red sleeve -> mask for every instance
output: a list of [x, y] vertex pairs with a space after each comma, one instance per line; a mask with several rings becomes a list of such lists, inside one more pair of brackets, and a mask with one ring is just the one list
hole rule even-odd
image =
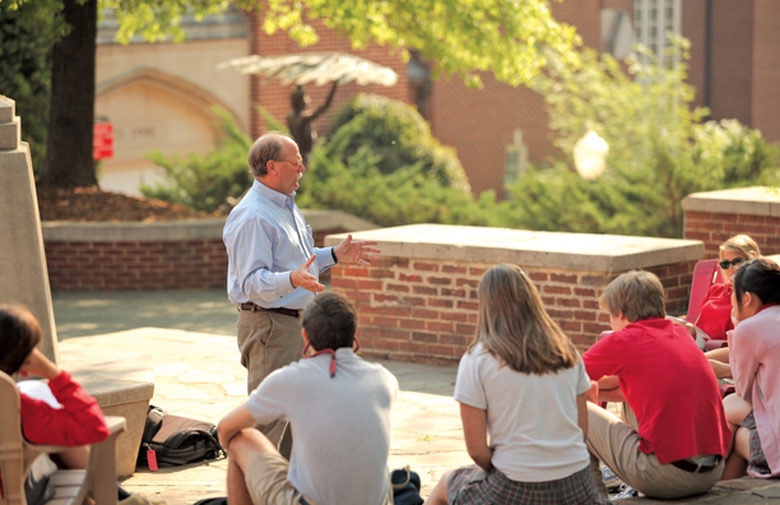
[[106, 439], [109, 433], [103, 414], [95, 399], [87, 393], [85, 389], [73, 380], [69, 373], [63, 371], [48, 383], [54, 396], [63, 407], [59, 409], [53, 408], [41, 400], [33, 399], [21, 394], [21, 413], [23, 430], [25, 438], [32, 443], [66, 446], [75, 446], [96, 443]]
[[589, 348], [582, 356], [586, 371], [590, 379], [597, 381], [605, 376], [615, 375], [622, 369], [621, 354], [616, 348], [618, 332], [615, 332], [598, 341]]

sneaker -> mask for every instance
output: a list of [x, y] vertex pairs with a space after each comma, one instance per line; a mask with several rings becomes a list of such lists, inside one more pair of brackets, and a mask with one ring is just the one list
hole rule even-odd
[[604, 467], [602, 470], [602, 477], [604, 484], [609, 492], [612, 493], [619, 491], [620, 486], [624, 483], [620, 480], [617, 476], [609, 467]]
[[612, 500], [624, 499], [634, 497], [636, 497], [640, 494], [636, 490], [626, 484], [621, 484], [618, 493], [611, 497]]

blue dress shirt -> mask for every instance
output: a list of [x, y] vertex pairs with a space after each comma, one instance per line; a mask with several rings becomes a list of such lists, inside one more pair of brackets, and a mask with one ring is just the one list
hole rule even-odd
[[235, 304], [251, 302], [266, 308], [279, 308], [302, 309], [316, 294], [301, 288], [293, 288], [290, 281], [290, 272], [299, 268], [313, 253], [318, 257], [309, 269], [315, 277], [335, 264], [331, 248], [315, 248], [311, 227], [306, 224], [300, 210], [295, 203], [295, 191], [290, 196], [280, 193], [255, 180], [251, 188], [239, 203], [230, 213], [223, 229], [223, 239], [228, 257], [227, 292], [229, 300]]

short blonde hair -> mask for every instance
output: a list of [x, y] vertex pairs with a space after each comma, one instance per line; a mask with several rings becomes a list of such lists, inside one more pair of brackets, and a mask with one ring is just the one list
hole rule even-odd
[[608, 310], [611, 315], [616, 316], [620, 313], [630, 322], [646, 319], [665, 317], [664, 293], [663, 287], [657, 276], [649, 272], [633, 270], [620, 275], [609, 284], [600, 298], [602, 308]]
[[739, 234], [730, 238], [719, 246], [719, 258], [727, 250], [735, 251], [749, 259], [754, 259], [760, 257], [760, 249], [756, 242], [749, 236], [745, 234]]
[[479, 286], [479, 306], [476, 336], [468, 351], [481, 342], [490, 354], [517, 372], [539, 375], [573, 367], [580, 359], [572, 342], [546, 312], [536, 287], [518, 265], [500, 264], [483, 273]]

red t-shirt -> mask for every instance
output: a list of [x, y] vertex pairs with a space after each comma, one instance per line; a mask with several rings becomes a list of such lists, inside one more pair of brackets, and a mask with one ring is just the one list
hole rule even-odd
[[700, 312], [694, 324], [700, 329], [704, 331], [711, 339], [717, 339], [721, 340], [726, 339], [726, 332], [733, 329], [733, 324], [731, 318], [732, 305], [731, 304], [731, 296], [733, 289], [730, 284], [720, 283], [716, 283], [711, 286], [705, 298], [700, 307]]
[[64, 370], [48, 383], [53, 395], [63, 408], [53, 408], [42, 400], [30, 398], [20, 393], [22, 426], [25, 437], [30, 443], [65, 446], [76, 446], [97, 443], [108, 437], [109, 431], [103, 414], [94, 397], [90, 396], [78, 383], [74, 381], [69, 373]]
[[638, 433], [641, 439], [639, 449], [645, 453], [654, 453], [661, 464], [701, 455], [714, 454], [727, 455], [731, 437], [714, 373], [709, 363], [685, 328], [665, 319], [648, 319], [632, 323], [595, 343], [582, 357], [591, 380], [597, 380], [606, 375], [617, 375], [623, 395], [638, 419]]

